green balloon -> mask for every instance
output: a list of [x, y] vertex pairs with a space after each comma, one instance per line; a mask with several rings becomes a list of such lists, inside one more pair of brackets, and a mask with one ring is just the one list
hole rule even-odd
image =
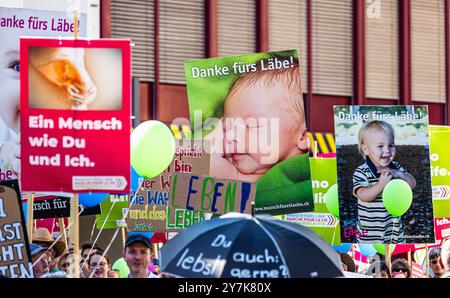
[[145, 178], [152, 178], [160, 174], [169, 166], [173, 159], [175, 152], [175, 141], [171, 131], [166, 125], [161, 122], [153, 120], [145, 121], [135, 128], [131, 134], [131, 163], [137, 173]]
[[127, 278], [129, 273], [130, 273], [129, 267], [127, 265], [124, 259], [125, 258], [120, 258], [113, 264], [112, 269], [118, 271], [120, 279], [121, 278]]
[[325, 197], [325, 204], [328, 210], [333, 216], [338, 217], [339, 217], [339, 208], [338, 193], [338, 189], [337, 184], [333, 184], [327, 191]]
[[408, 183], [403, 180], [399, 179], [394, 179], [389, 182], [385, 187], [382, 194], [383, 203], [385, 207], [390, 214], [395, 217], [400, 217], [410, 208], [412, 201], [413, 194], [411, 188]]
[[[386, 253], [385, 245], [383, 244], [373, 244], [373, 246], [378, 253], [382, 255], [385, 255]], [[395, 246], [394, 244], [390, 244], [389, 247], [389, 252], [392, 253], [395, 248]]]

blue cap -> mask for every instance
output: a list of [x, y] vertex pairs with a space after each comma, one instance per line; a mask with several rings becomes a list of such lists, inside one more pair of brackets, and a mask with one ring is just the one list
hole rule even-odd
[[154, 258], [150, 261], [154, 264], [153, 265], [159, 266], [160, 268], [160, 263], [158, 259], [156, 258]]
[[32, 256], [33, 256], [37, 254], [42, 251], [46, 251], [46, 248], [43, 247], [39, 245], [35, 244], [31, 243], [33, 244], [30, 244], [31, 257]]

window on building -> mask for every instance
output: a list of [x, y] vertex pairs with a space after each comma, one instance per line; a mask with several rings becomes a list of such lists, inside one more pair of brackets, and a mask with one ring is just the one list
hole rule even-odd
[[391, 99], [399, 99], [399, 48], [398, 13], [398, 0], [374, 0], [366, 2], [365, 27], [365, 48], [366, 79], [365, 83], [366, 87], [366, 95], [368, 98]]
[[320, 94], [346, 96], [352, 96], [353, 92], [353, 0], [343, 0], [339, 1], [331, 0], [321, 0], [319, 1], [312, 1], [312, 43], [313, 93]]
[[233, 0], [218, 0], [218, 56], [244, 55], [255, 52], [256, 46], [256, 15], [255, 0], [241, 0], [237, 1]]
[[306, 15], [307, 7], [306, 0], [293, 1], [289, 0], [269, 0], [269, 51], [275, 51], [291, 49], [298, 49], [301, 71], [302, 89], [303, 93], [307, 91], [307, 13]]
[[133, 44], [132, 49], [132, 75], [140, 78], [141, 81], [154, 81], [154, 34], [153, 1], [127, 0], [113, 0], [111, 3], [111, 34], [112, 38], [120, 38], [131, 39]]
[[427, 1], [411, 0], [411, 44], [412, 66], [412, 100], [419, 101], [441, 103], [445, 103], [445, 5], [445, 0], [431, 0]]
[[159, 38], [160, 78], [160, 82], [164, 83], [185, 84], [184, 65], [185, 60], [199, 59], [204, 58], [204, 38], [205, 34], [204, 25], [204, 0], [159, 0]]

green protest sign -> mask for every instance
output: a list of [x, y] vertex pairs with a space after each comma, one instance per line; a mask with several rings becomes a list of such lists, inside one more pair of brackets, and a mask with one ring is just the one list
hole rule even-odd
[[430, 149], [431, 171], [433, 190], [433, 199], [434, 215], [436, 240], [440, 240], [450, 235], [450, 153], [448, 149], [450, 146], [450, 127], [444, 126], [429, 126], [430, 140]]
[[110, 195], [106, 200], [101, 203], [101, 214], [96, 215], [97, 223], [96, 222], [97, 229], [115, 229], [123, 227], [126, 227], [126, 222], [124, 216], [127, 210], [128, 206], [128, 195]]
[[341, 245], [339, 219], [330, 214], [325, 205], [326, 196], [325, 195], [328, 189], [333, 185], [337, 183], [337, 179], [336, 158], [310, 158], [310, 163], [314, 200], [315, 213], [301, 213], [289, 214], [285, 216], [285, 220], [298, 223], [308, 227], [320, 236], [326, 241], [332, 245]]
[[448, 149], [450, 146], [450, 129], [446, 131], [439, 127], [434, 126], [429, 128], [430, 134], [430, 144], [431, 164], [431, 168], [433, 191], [434, 214], [436, 218], [450, 217], [450, 153]]

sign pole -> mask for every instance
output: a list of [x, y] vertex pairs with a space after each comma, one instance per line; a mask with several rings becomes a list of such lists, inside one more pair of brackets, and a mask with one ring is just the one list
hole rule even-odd
[[121, 228], [119, 229], [121, 229], [122, 243], [122, 247], [124, 250], [126, 241], [125, 228], [123, 227]]
[[429, 278], [429, 257], [428, 244], [425, 244], [425, 248], [426, 256], [425, 255], [426, 261], [426, 278]]
[[408, 250], [408, 262], [411, 269], [412, 269], [412, 259], [411, 250]]
[[58, 218], [58, 223], [60, 231], [61, 234], [62, 232], [62, 240], [65, 242], [66, 246], [64, 253], [68, 252], [67, 251], [69, 246], [68, 245], [67, 237], [65, 229], [64, 218]]
[[389, 269], [390, 273], [392, 269], [391, 266], [391, 256], [389, 244], [386, 244], [385, 246], [385, 250], [386, 264]]
[[158, 251], [159, 249], [157, 243], [153, 243], [152, 245], [153, 247], [153, 251], [156, 258], [159, 259], [159, 251]]
[[79, 218], [78, 211], [79, 213], [78, 202], [78, 194], [74, 194], [73, 198], [71, 200], [71, 215], [70, 213], [71, 221], [71, 229], [70, 238], [71, 246], [73, 249], [74, 257], [75, 259], [73, 271], [69, 271], [73, 274], [71, 277], [80, 278], [80, 268], [79, 263], [80, 265], [79, 244]]
[[27, 201], [27, 230], [29, 242], [32, 243], [33, 228], [34, 224], [33, 215], [34, 197], [34, 193], [31, 193], [30, 196]]

